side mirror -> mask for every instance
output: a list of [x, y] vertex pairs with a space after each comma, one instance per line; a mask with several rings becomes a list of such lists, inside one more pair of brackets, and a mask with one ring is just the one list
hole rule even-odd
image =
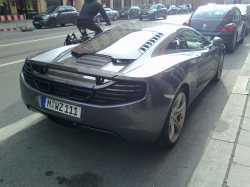
[[224, 44], [223, 40], [219, 37], [216, 37], [211, 41], [213, 46], [219, 46], [224, 45]]

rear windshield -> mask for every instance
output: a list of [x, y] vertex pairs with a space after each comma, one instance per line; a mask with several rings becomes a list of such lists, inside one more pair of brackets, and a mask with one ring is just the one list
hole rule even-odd
[[193, 15], [192, 14], [192, 18], [207, 19], [222, 19], [226, 17], [229, 12], [230, 11], [226, 9], [213, 7], [213, 9], [207, 9], [207, 7], [205, 8], [201, 8], [197, 9]]

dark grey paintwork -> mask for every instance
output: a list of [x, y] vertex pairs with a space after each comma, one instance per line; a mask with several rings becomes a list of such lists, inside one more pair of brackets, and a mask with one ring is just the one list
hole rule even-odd
[[[219, 64], [220, 59], [224, 52], [224, 45], [213, 45], [197, 32], [191, 28], [172, 24], [167, 24], [147, 22], [145, 23], [132, 23], [116, 27], [80, 45], [66, 46], [32, 56], [27, 58], [23, 69], [20, 75], [20, 79], [21, 95], [25, 105], [30, 109], [38, 111], [46, 115], [53, 120], [63, 124], [78, 128], [82, 127], [116, 134], [130, 143], [139, 144], [147, 144], [153, 142], [159, 137], [166, 119], [171, 104], [176, 93], [181, 87], [185, 89], [189, 106], [194, 99], [214, 76]], [[124, 103], [106, 104], [95, 104], [92, 99], [97, 92], [104, 90], [122, 82], [134, 84], [141, 83], [146, 85], [145, 95], [136, 100], [132, 100]], [[24, 77], [26, 70], [26, 64], [31, 67], [31, 74], [34, 79], [30, 81], [41, 80], [46, 80], [51, 87], [55, 84], [69, 85], [86, 89], [92, 93], [91, 97], [83, 101], [73, 100], [66, 96], [61, 96], [53, 95], [51, 90], [47, 91], [39, 90], [35, 83], [28, 83]], [[162, 51], [177, 35], [187, 31], [192, 32], [203, 38], [207, 45], [201, 49], [177, 49], [171, 52], [167, 50]], [[82, 111], [81, 118], [77, 118], [50, 110], [41, 107], [41, 97], [46, 97], [69, 104], [82, 107]], [[111, 57], [111, 60], [103, 66], [98, 66], [83, 64], [79, 64], [79, 59], [85, 57], [87, 53], [91, 54], [91, 60], [96, 54], [96, 59], [103, 55]], [[150, 39], [157, 36], [161, 35], [144, 52], [142, 49]], [[96, 81], [101, 77], [110, 81], [102, 82]], [[119, 39], [122, 34], [123, 38]]]

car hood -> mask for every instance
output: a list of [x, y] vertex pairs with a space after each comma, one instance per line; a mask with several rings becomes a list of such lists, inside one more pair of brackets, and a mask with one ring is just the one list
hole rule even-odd
[[194, 18], [189, 21], [189, 26], [200, 32], [220, 32], [221, 29], [227, 24], [228, 24], [227, 20], [221, 19], [223, 20], [219, 19], [213, 19], [209, 20], [203, 19], [194, 19]]
[[40, 18], [51, 14], [38, 14], [40, 15], [36, 15], [32, 18]]
[[143, 13], [156, 12], [158, 10], [156, 9], [148, 9], [144, 10], [141, 10], [142, 14]]
[[118, 12], [120, 13], [118, 14], [128, 14], [128, 9], [127, 11], [123, 10]]

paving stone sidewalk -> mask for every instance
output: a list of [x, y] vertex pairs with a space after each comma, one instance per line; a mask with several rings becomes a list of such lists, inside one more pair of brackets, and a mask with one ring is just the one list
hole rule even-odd
[[205, 149], [202, 157], [192, 177], [188, 186], [191, 187], [250, 187], [250, 100], [249, 96], [250, 86], [250, 53], [245, 62], [227, 103], [212, 135]]

